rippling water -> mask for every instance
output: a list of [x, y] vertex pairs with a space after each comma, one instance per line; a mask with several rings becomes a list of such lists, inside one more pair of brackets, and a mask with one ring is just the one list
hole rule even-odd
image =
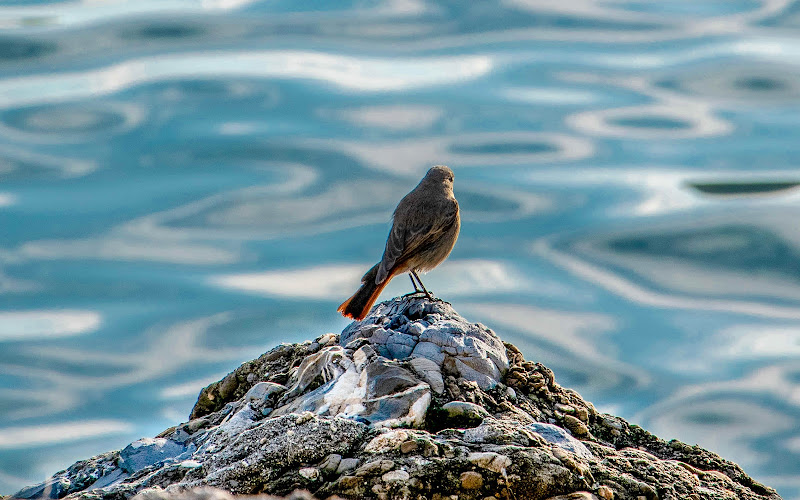
[[[467, 317], [490, 325], [604, 410], [617, 413], [659, 434], [716, 450], [789, 498], [800, 498], [800, 173], [800, 4], [785, 0], [598, 0], [466, 2], [411, 0], [328, 2], [218, 0], [8, 1], [0, 7], [0, 491], [8, 494], [75, 461], [149, 435], [185, 419], [201, 387], [280, 341], [300, 341], [346, 325], [335, 309], [382, 252], [392, 208], [432, 163], [452, 166], [463, 215], [462, 235], [450, 259], [426, 278], [426, 284]], [[408, 292], [410, 283], [398, 278], [383, 296]]]

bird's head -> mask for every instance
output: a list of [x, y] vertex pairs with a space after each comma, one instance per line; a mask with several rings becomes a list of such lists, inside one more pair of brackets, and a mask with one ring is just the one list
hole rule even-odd
[[424, 180], [431, 182], [444, 184], [452, 189], [454, 178], [454, 173], [449, 167], [442, 165], [437, 165], [428, 170]]

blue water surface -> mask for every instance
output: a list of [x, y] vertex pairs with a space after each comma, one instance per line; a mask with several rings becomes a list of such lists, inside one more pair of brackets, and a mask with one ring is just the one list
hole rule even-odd
[[[433, 163], [452, 166], [463, 217], [461, 237], [449, 260], [425, 277], [425, 284], [467, 317], [487, 324], [604, 411], [620, 415], [664, 437], [700, 444], [733, 460], [788, 499], [800, 499], [800, 139], [800, 3], [787, 0], [520, 0], [453, 2], [443, 0], [327, 1], [182, 0], [40, 1], [13, 0], [0, 4], [0, 493], [12, 493], [73, 463], [186, 420], [200, 388], [275, 345], [340, 331], [348, 322], [335, 311], [382, 252], [393, 207]], [[409, 292], [409, 280], [397, 279], [383, 297]]]

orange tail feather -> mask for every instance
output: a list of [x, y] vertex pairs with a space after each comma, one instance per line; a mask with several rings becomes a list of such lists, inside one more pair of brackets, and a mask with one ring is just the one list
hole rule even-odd
[[375, 280], [379, 264], [377, 264], [366, 273], [362, 279], [362, 284], [358, 290], [347, 300], [341, 304], [337, 310], [344, 316], [358, 321], [363, 319], [368, 313], [382, 291], [392, 278], [395, 273], [390, 273], [382, 283], [376, 285]]

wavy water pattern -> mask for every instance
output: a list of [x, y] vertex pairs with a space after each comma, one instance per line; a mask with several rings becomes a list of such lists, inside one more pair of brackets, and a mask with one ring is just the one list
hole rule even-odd
[[[381, 255], [393, 208], [432, 163], [452, 166], [464, 225], [452, 258], [424, 278], [427, 286], [472, 319], [488, 324], [597, 405], [658, 433], [719, 451], [789, 499], [800, 499], [800, 237], [796, 229], [800, 196], [800, 34], [800, 2], [792, 0], [550, 1], [447, 2], [442, 0], [382, 0], [300, 3], [287, 0], [142, 0], [82, 1], [16, 0], [0, 5], [0, 494], [11, 493], [75, 461], [158, 432], [185, 418], [200, 388], [279, 342], [303, 340], [347, 325], [335, 309]], [[409, 292], [407, 278], [391, 282], [385, 296]]]

